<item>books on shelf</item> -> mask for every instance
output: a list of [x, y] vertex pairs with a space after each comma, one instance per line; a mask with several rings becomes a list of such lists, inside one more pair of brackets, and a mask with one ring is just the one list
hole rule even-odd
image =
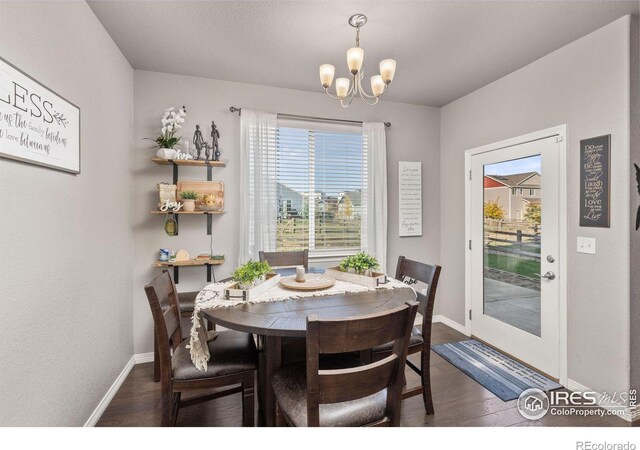
[[224, 255], [212, 255], [208, 253], [204, 253], [196, 256], [196, 260], [201, 260], [199, 261], [208, 260], [222, 260], [224, 259]]

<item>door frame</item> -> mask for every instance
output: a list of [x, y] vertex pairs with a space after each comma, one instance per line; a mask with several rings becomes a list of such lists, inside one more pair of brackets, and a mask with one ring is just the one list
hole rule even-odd
[[469, 317], [472, 308], [471, 299], [471, 251], [468, 246], [471, 239], [471, 162], [472, 156], [508, 147], [556, 136], [558, 141], [559, 158], [558, 158], [560, 179], [559, 184], [559, 255], [560, 267], [558, 272], [559, 294], [558, 317], [558, 353], [559, 381], [563, 386], [567, 386], [568, 380], [567, 357], [567, 256], [568, 233], [567, 216], [567, 179], [566, 124], [553, 127], [471, 149], [465, 151], [465, 258], [465, 329], [467, 335], [472, 336], [472, 321]]

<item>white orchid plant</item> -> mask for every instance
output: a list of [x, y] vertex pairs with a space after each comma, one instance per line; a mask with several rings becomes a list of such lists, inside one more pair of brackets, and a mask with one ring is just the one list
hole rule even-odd
[[159, 148], [173, 149], [174, 146], [179, 143], [180, 137], [175, 136], [177, 130], [181, 128], [181, 124], [185, 122], [186, 113], [183, 106], [176, 112], [174, 106], [166, 109], [164, 114], [161, 119], [162, 127], [160, 136], [159, 136], [154, 140]]

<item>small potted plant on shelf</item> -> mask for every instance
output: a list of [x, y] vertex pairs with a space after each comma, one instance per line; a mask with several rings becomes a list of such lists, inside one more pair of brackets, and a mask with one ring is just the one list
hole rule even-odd
[[225, 289], [225, 297], [231, 299], [237, 298], [247, 300], [252, 297], [259, 295], [277, 284], [281, 276], [273, 273], [267, 261], [263, 262], [249, 260], [248, 262], [236, 268], [232, 276], [234, 283]]
[[183, 204], [183, 211], [191, 212], [195, 210], [195, 203], [199, 196], [197, 192], [193, 191], [182, 191], [180, 194], [181, 201]]
[[325, 273], [339, 280], [358, 284], [370, 287], [375, 287], [381, 284], [384, 284], [388, 281], [384, 273], [374, 271], [380, 267], [379, 263], [375, 257], [364, 252], [361, 252], [347, 257], [342, 261], [338, 267], [328, 268]]
[[158, 148], [157, 157], [164, 159], [178, 159], [179, 153], [173, 148], [180, 142], [180, 137], [176, 137], [175, 135], [178, 129], [180, 129], [185, 121], [186, 113], [183, 107], [176, 112], [174, 106], [165, 110], [165, 112], [161, 119], [162, 126], [160, 135], [156, 139], [147, 138], [155, 141]]

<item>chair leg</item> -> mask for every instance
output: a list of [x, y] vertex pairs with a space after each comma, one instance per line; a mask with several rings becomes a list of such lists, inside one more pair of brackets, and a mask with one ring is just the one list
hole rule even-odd
[[255, 371], [245, 372], [242, 393], [243, 398], [242, 402], [243, 414], [243, 427], [254, 427], [255, 403]]
[[171, 387], [163, 387], [162, 391], [161, 406], [161, 427], [167, 427], [172, 426], [172, 419], [174, 407], [173, 400], [173, 393]]
[[423, 399], [426, 412], [427, 415], [434, 415], [434, 408], [432, 398], [431, 388], [430, 373], [430, 347], [421, 352], [421, 378], [423, 390]]
[[175, 427], [177, 420], [178, 412], [180, 404], [181, 396], [181, 392], [176, 392], [173, 397], [173, 401], [171, 417], [171, 427]]
[[283, 412], [278, 402], [276, 402], [276, 427], [286, 427], [287, 423]]
[[154, 334], [153, 338], [154, 342], [154, 371], [153, 380], [156, 382], [160, 381], [161, 376], [160, 371], [160, 367], [159, 352], [157, 340], [155, 331], [154, 329]]

